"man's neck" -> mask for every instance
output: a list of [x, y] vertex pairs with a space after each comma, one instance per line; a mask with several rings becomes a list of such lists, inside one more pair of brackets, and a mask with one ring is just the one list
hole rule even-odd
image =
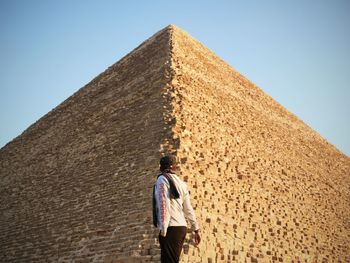
[[175, 170], [169, 169], [165, 170], [163, 170], [162, 173], [168, 173], [175, 174], [176, 173]]

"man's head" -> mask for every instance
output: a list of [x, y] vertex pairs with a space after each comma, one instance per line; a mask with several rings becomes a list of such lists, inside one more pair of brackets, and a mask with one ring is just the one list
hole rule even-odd
[[169, 170], [170, 170], [174, 171], [176, 168], [176, 158], [174, 156], [170, 155], [166, 155], [160, 159], [160, 171]]

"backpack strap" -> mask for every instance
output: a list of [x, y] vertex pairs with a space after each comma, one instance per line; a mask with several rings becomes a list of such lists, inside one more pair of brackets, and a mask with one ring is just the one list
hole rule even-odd
[[157, 210], [156, 204], [155, 191], [155, 186], [157, 185], [154, 185], [153, 188], [152, 202], [153, 218], [153, 224], [156, 228], [158, 225]]

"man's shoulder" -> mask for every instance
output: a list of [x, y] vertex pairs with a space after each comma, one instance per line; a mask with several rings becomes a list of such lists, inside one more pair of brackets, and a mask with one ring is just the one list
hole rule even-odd
[[165, 175], [163, 174], [159, 174], [157, 177], [156, 183], [158, 184], [163, 183], [169, 184], [168, 183], [168, 181]]
[[173, 178], [171, 179], [174, 179], [178, 182], [184, 183], [179, 176], [178, 176], [174, 173], [169, 173], [167, 174]]
[[186, 182], [183, 181], [180, 177], [175, 174], [172, 174], [173, 178], [175, 179], [176, 183], [179, 187], [185, 191], [187, 190], [187, 186]]

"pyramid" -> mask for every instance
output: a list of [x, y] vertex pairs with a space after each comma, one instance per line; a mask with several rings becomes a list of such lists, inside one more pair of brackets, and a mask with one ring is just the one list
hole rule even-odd
[[152, 226], [151, 209], [152, 187], [158, 172], [159, 157], [167, 153], [175, 154], [179, 162], [178, 175], [187, 183], [202, 232], [202, 243], [195, 248], [189, 233], [185, 241], [180, 262], [350, 262], [350, 159], [255, 85], [180, 28], [170, 25], [154, 35], [36, 122], [0, 150], [0, 232], [0, 262], [159, 262], [160, 252], [156, 229]]

